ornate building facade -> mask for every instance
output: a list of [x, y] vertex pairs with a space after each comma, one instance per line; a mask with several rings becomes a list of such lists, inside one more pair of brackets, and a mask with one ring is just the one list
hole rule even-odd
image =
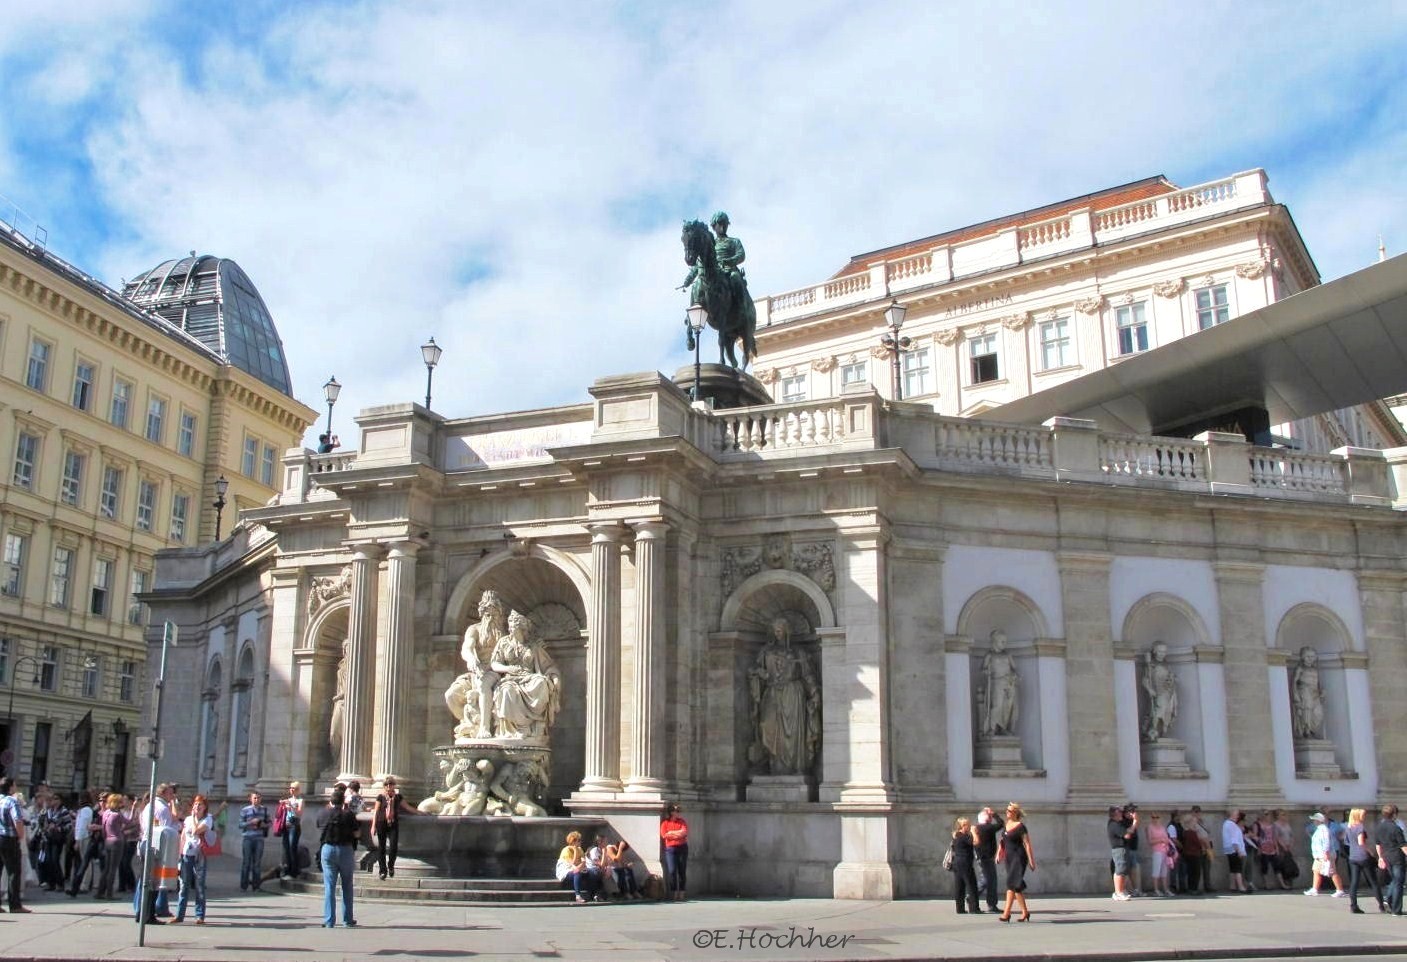
[[226, 529], [239, 509], [263, 505], [277, 490], [277, 459], [317, 415], [288, 394], [287, 372], [276, 334], [263, 347], [261, 368], [237, 350], [249, 313], [266, 308], [246, 280], [236, 295], [223, 280], [239, 270], [232, 262], [207, 257], [168, 262], [159, 273], [170, 305], [177, 287], [203, 306], [200, 324], [156, 312], [151, 294], [118, 293], [4, 224], [0, 224], [0, 449], [9, 460], [0, 476], [0, 680], [8, 704], [0, 734], [0, 765], [25, 788], [44, 780], [61, 789], [131, 785], [137, 762], [135, 739], [146, 680], [145, 610], [132, 596], [154, 587], [155, 554], [165, 547], [206, 543], [215, 536], [215, 481], [227, 479]]

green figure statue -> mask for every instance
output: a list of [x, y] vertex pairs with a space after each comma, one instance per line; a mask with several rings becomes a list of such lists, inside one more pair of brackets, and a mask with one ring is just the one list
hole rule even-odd
[[[725, 212], [719, 211], [712, 216], [711, 223], [715, 237], [710, 237], [708, 230], [700, 221], [689, 221], [684, 224], [682, 236], [686, 263], [691, 267], [680, 289], [690, 289], [691, 304], [703, 305], [708, 315], [708, 323], [719, 332], [720, 363], [727, 363], [735, 369], [743, 369], [756, 354], [755, 335], [756, 313], [741, 265], [746, 256], [742, 241], [728, 235], [729, 219]], [[743, 342], [743, 360], [741, 366], [737, 361], [734, 344], [740, 338]], [[688, 330], [688, 348], [694, 350], [693, 331]]]

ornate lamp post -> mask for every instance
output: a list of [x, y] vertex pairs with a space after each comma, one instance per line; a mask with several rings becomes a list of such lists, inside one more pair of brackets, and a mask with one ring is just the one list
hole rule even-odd
[[883, 313], [890, 332], [881, 337], [881, 344], [891, 351], [891, 366], [892, 392], [895, 400], [902, 400], [901, 377], [901, 353], [911, 346], [911, 338], [901, 337], [899, 333], [907, 312], [907, 308], [894, 299]]
[[428, 411], [431, 405], [431, 391], [433, 371], [439, 362], [443, 352], [442, 348], [437, 345], [432, 336], [427, 343], [421, 346], [422, 356], [427, 369], [427, 381], [425, 406]]
[[327, 433], [330, 440], [332, 433], [332, 416], [333, 408], [343, 386], [336, 379], [334, 374], [323, 386], [324, 394], [328, 410]]
[[230, 483], [222, 474], [215, 483], [216, 498], [213, 504], [216, 514], [216, 525], [215, 538], [217, 542], [221, 539], [222, 513], [227, 503], [225, 497]]
[[701, 377], [700, 346], [701, 333], [708, 319], [707, 309], [698, 304], [691, 304], [686, 311], [686, 320], [689, 330], [689, 340], [693, 347], [695, 356], [692, 400], [697, 402], [700, 398], [700, 381]]
[[[40, 680], [39, 670], [40, 662], [37, 657], [25, 655], [16, 659], [10, 667], [9, 697], [7, 713], [7, 725], [9, 729], [9, 739], [15, 740], [13, 707], [15, 692], [15, 685], [21, 665], [26, 662], [30, 662], [34, 667], [34, 674], [31, 685], [37, 685]], [[17, 752], [15, 757], [10, 764], [6, 766], [7, 772], [13, 772], [18, 770], [17, 761]], [[9, 750], [9, 745], [1, 746], [5, 750]], [[23, 745], [23, 739], [19, 738], [18, 743]]]

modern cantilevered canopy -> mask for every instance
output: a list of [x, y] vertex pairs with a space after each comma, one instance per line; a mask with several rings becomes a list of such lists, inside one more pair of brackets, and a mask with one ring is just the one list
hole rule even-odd
[[1230, 412], [1254, 408], [1267, 412], [1269, 424], [1281, 424], [1407, 392], [1407, 253], [1302, 292], [1219, 325], [991, 410], [983, 416], [1012, 423], [1038, 423], [1055, 416], [1093, 419], [1109, 430], [1166, 435]]

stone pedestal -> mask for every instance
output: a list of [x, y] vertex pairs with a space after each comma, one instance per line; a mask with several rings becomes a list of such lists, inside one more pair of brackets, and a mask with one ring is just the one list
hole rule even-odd
[[1022, 775], [1029, 772], [1022, 758], [1022, 745], [1019, 737], [1010, 735], [980, 735], [977, 739], [974, 750], [974, 770], [986, 774], [1007, 774]]
[[449, 774], [444, 789], [432, 794], [417, 806], [422, 813], [444, 817], [457, 816], [510, 816], [541, 817], [547, 814], [541, 804], [552, 750], [540, 739], [498, 739], [457, 740], [455, 745], [437, 747], [432, 752], [440, 761], [441, 769]]
[[1186, 744], [1178, 740], [1164, 737], [1151, 741], [1143, 741], [1140, 746], [1142, 772], [1145, 776], [1157, 778], [1182, 778], [1189, 777], [1193, 774], [1186, 759]]
[[[720, 410], [735, 407], [774, 403], [765, 386], [749, 373], [738, 371], [726, 365], [703, 362], [700, 366], [699, 389], [699, 400], [712, 401], [713, 409]], [[690, 364], [677, 370], [672, 380], [681, 390], [691, 393], [694, 385], [694, 366]], [[705, 341], [710, 342], [715, 340], [706, 330]]]
[[1339, 778], [1344, 774], [1337, 762], [1334, 743], [1324, 739], [1294, 739], [1294, 754], [1296, 773], [1300, 778], [1320, 779]]
[[785, 802], [807, 802], [814, 798], [814, 781], [805, 775], [780, 775], [770, 776], [758, 775], [752, 777], [746, 788], [746, 801]]

